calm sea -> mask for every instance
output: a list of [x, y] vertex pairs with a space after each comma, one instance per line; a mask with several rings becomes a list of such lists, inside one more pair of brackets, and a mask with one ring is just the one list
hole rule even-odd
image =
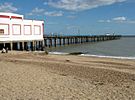
[[82, 44], [78, 44], [66, 46], [58, 46], [55, 48], [53, 48], [49, 49], [49, 52], [66, 53], [79, 52], [83, 52], [85, 56], [102, 56], [117, 57], [126, 57], [135, 59], [135, 37], [129, 38], [124, 38], [124, 37], [118, 40], [115, 40], [102, 42], [88, 43]]

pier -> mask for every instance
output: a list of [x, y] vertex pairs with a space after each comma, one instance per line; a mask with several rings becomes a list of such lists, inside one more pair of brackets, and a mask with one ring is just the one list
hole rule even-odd
[[96, 35], [94, 36], [44, 36], [44, 46], [46, 47], [50, 47], [48, 48], [53, 47], [54, 47], [66, 45], [75, 44], [79, 44], [91, 42], [97, 42], [106, 41], [120, 39], [121, 37], [121, 35]]
[[67, 45], [76, 44], [80, 44], [87, 43], [92, 42], [90, 43], [105, 41], [120, 39], [121, 37], [121, 35], [108, 35], [110, 36], [104, 35], [97, 35], [93, 36], [44, 36], [43, 40], [41, 41], [42, 40], [36, 41], [37, 40], [33, 41], [22, 41], [6, 42], [0, 42], [0, 50], [2, 50], [2, 48], [8, 48], [10, 50], [18, 50], [25, 51], [25, 50], [29, 51], [44, 50], [46, 49], [44, 48], [49, 48], [54, 47]]

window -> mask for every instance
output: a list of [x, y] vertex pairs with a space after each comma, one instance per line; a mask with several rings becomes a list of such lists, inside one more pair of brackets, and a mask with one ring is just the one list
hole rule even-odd
[[0, 35], [9, 35], [9, 24], [6, 24], [0, 23]]
[[27, 35], [31, 35], [32, 34], [31, 30], [32, 32], [31, 27], [31, 25], [24, 25], [24, 34]]
[[0, 35], [4, 35], [4, 29], [0, 29]]
[[34, 34], [36, 35], [40, 35], [41, 33], [41, 27], [37, 25], [35, 25], [34, 28]]
[[13, 34], [16, 35], [21, 35], [21, 25], [19, 24], [13, 24]]

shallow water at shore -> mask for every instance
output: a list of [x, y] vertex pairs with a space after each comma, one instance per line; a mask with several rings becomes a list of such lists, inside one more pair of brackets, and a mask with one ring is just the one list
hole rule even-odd
[[122, 38], [119, 40], [108, 41], [102, 42], [90, 43], [80, 44], [65, 46], [58, 46], [55, 48], [48, 49], [49, 52], [54, 52], [55, 54], [57, 53], [61, 54], [59, 53], [67, 53], [80, 52], [84, 53], [83, 56], [96, 56], [109, 57], [114, 58], [112, 57], [119, 58], [134, 59], [135, 59], [135, 38]]

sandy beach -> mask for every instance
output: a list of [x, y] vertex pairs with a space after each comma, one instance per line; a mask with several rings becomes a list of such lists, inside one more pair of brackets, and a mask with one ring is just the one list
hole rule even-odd
[[30, 52], [17, 52], [13, 51], [6, 54], [0, 54], [0, 100], [135, 100], [135, 60], [127, 60], [107, 58], [87, 57], [68, 55], [45, 55], [44, 53]]

